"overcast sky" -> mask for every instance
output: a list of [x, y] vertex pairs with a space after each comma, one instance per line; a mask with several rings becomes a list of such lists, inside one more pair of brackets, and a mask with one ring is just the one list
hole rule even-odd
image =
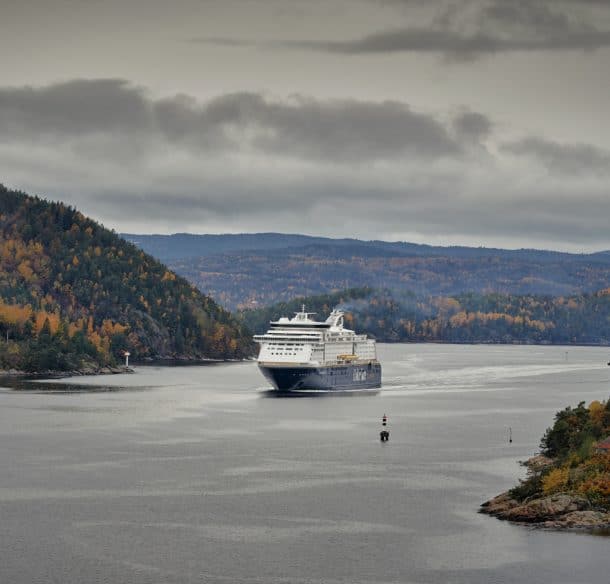
[[275, 231], [446, 244], [549, 248], [576, 251], [610, 249], [610, 1], [601, 0], [172, 0], [0, 0], [0, 183], [71, 203], [116, 231], [168, 233], [179, 232], [209, 233]]

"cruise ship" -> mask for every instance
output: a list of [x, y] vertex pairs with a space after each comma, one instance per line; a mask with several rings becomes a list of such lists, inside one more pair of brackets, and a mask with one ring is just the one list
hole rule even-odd
[[344, 313], [339, 310], [333, 310], [329, 317], [322, 322], [310, 318], [316, 313], [307, 313], [303, 305], [301, 312], [297, 312], [293, 318], [282, 317], [277, 321], [270, 323], [270, 329], [264, 334], [255, 336], [254, 340], [261, 345], [257, 363], [259, 368], [276, 390], [290, 392], [307, 391], [319, 391], [323, 392], [373, 390], [381, 386], [381, 366], [377, 359], [375, 341], [344, 327]]

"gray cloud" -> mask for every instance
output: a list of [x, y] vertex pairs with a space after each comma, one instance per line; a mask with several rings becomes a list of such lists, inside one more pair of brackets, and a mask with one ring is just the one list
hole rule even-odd
[[235, 123], [262, 130], [253, 140], [254, 147], [267, 152], [280, 153], [294, 153], [303, 158], [336, 161], [387, 159], [405, 155], [428, 158], [458, 154], [461, 146], [451, 138], [445, 127], [431, 116], [413, 112], [406, 104], [394, 102], [372, 103], [353, 100], [339, 100], [321, 101], [310, 98], [296, 97], [289, 102], [269, 102], [257, 95], [243, 94], [221, 98], [209, 104], [207, 110], [210, 115], [229, 123]]
[[412, 52], [442, 53], [460, 59], [470, 59], [487, 54], [522, 51], [526, 52], [547, 51], [592, 50], [610, 47], [610, 31], [593, 30], [584, 32], [574, 31], [563, 34], [549, 34], [539, 37], [505, 38], [482, 32], [470, 34], [462, 34], [454, 31], [406, 28], [374, 33], [358, 39], [347, 41], [286, 41], [274, 43], [279, 46], [345, 54], [362, 54]]
[[93, 132], [120, 132], [127, 128], [131, 132], [145, 128], [148, 123], [147, 105], [141, 90], [120, 79], [95, 79], [93, 80], [74, 80], [38, 88], [30, 87], [0, 88], [0, 134], [4, 136], [17, 136], [21, 135], [38, 136], [57, 133], [80, 135]]
[[[443, 54], [451, 60], [470, 60], [484, 55], [514, 52], [567, 51], [591, 51], [610, 47], [610, 28], [599, 28], [598, 11], [603, 10], [608, 21], [608, 4], [600, 1], [587, 2], [542, 0], [462, 0], [451, 2], [442, 2], [436, 5], [439, 9], [428, 22], [376, 31], [354, 39], [298, 40], [247, 41], [243, 39], [217, 38], [193, 38], [190, 42], [240, 46], [255, 46], [271, 48], [300, 49], [349, 55], [401, 53], [406, 52]], [[411, 7], [413, 2], [405, 2]]]
[[489, 137], [494, 126], [487, 116], [477, 112], [463, 111], [454, 118], [453, 123], [454, 130], [459, 138], [465, 141], [473, 142], [477, 143]]
[[503, 151], [517, 156], [533, 158], [544, 165], [550, 171], [557, 174], [588, 174], [593, 173], [607, 176], [610, 172], [610, 152], [588, 144], [564, 144], [537, 137], [528, 137], [523, 139], [503, 144], [501, 148]]
[[[546, 1], [516, 0], [509, 2], [496, 0], [482, 6], [478, 19], [478, 26], [487, 27], [499, 26], [500, 31], [525, 32], [523, 31], [551, 34], [551, 35], [574, 32], [572, 23], [566, 14], [553, 9]], [[582, 33], [582, 24], [576, 28]]]
[[285, 100], [274, 100], [255, 93], [228, 94], [203, 103], [185, 95], [154, 100], [142, 89], [118, 79], [70, 81], [39, 88], [0, 88], [0, 140], [48, 138], [83, 140], [89, 135], [124, 135], [131, 146], [161, 140], [191, 151], [231, 152], [248, 151], [332, 162], [389, 159], [407, 155], [419, 158], [433, 158], [458, 155], [463, 147], [434, 116], [412, 111], [407, 104], [389, 101], [378, 103], [353, 100], [319, 100], [298, 96]]
[[[331, 235], [493, 245], [562, 247], [610, 247], [605, 220], [610, 213], [606, 172], [608, 153], [596, 147], [579, 144], [560, 144], [532, 137], [508, 142], [497, 135], [498, 125], [483, 114], [465, 109], [441, 116], [413, 111], [406, 103], [316, 99], [299, 96], [277, 100], [254, 93], [233, 93], [204, 102], [185, 95], [159, 99], [122, 80], [73, 81], [39, 88], [0, 88], [0, 182], [71, 203], [118, 231], [165, 232], [291, 231]], [[102, 99], [93, 89], [102, 88]]]

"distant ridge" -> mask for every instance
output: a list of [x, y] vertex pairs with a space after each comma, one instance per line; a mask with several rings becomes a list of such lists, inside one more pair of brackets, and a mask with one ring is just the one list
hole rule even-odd
[[503, 254], [510, 256], [547, 257], [599, 256], [610, 255], [610, 251], [601, 251], [588, 254], [577, 254], [566, 252], [528, 248], [513, 249], [458, 246], [436, 246], [398, 241], [370, 240], [361, 240], [354, 238], [339, 238], [270, 232], [262, 233], [218, 234], [202, 234], [178, 233], [166, 235], [162, 234], [143, 234], [121, 233], [122, 237], [162, 260], [182, 259], [202, 257], [236, 251], [257, 250], [266, 250], [307, 247], [317, 245], [335, 247], [360, 246], [390, 253], [422, 256], [439, 255], [447, 255], [453, 257], [476, 257]]
[[162, 235], [141, 235], [125, 234], [126, 238], [161, 260], [229, 309], [264, 306], [302, 296], [325, 294], [349, 288], [372, 287], [413, 293], [418, 296], [497, 293], [513, 295], [532, 294], [557, 296], [593, 292], [610, 286], [610, 252], [605, 251], [589, 254], [578, 254], [548, 250], [524, 249], [510, 250], [456, 246], [444, 247], [404, 242], [364, 241], [353, 239], [336, 239], [295, 234], [263, 233], [255, 234], [200, 235], [186, 234]]
[[335, 240], [327, 238], [293, 234], [264, 233], [250, 234], [197, 234], [179, 233], [168, 235], [141, 235], [125, 233], [121, 236], [163, 261], [175, 259], [192, 258], [213, 255], [236, 251], [266, 249], [266, 250], [279, 249], [286, 247], [300, 247], [313, 244], [322, 244], [332, 241], [338, 241], [349, 242], [358, 240]]

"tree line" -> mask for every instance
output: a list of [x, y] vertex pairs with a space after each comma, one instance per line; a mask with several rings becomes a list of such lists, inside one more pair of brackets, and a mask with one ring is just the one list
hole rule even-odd
[[335, 306], [346, 310], [346, 326], [366, 333], [380, 341], [393, 342], [432, 342], [474, 343], [479, 342], [502, 343], [591, 344], [610, 345], [610, 288], [593, 293], [564, 296], [489, 294], [464, 293], [452, 296], [418, 296], [411, 292], [384, 290], [362, 287], [325, 294], [299, 298], [258, 309], [240, 311], [240, 319], [255, 332], [264, 332], [269, 321], [296, 312], [304, 302], [308, 311], [318, 312], [324, 319]]

